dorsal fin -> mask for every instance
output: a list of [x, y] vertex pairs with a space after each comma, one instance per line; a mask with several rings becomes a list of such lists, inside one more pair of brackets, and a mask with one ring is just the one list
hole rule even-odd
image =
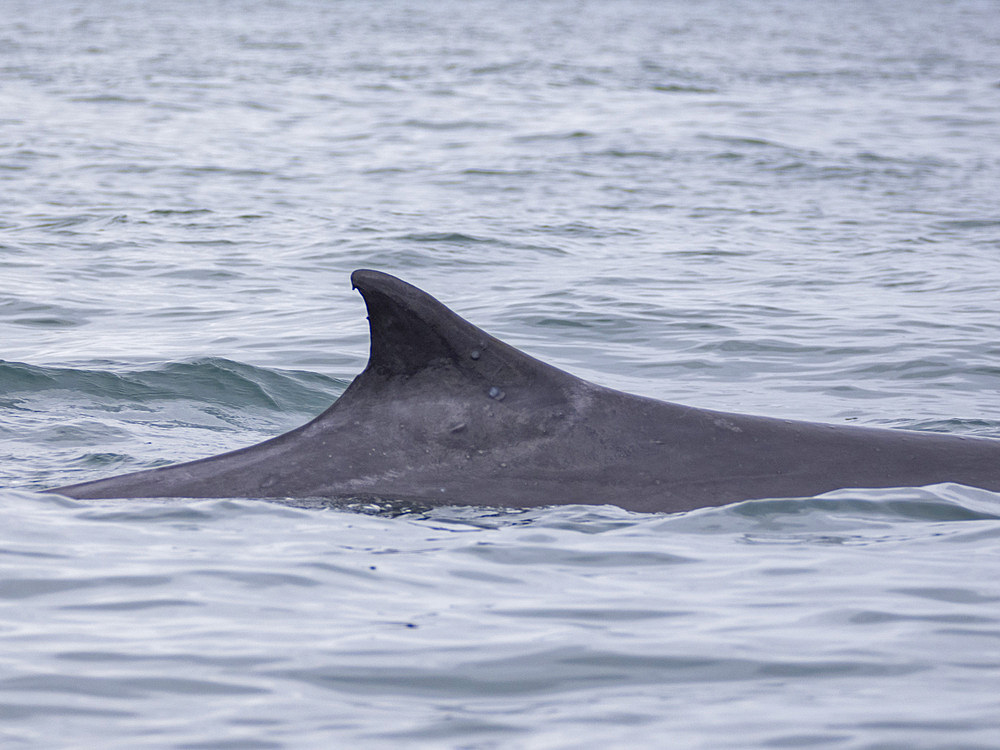
[[370, 357], [364, 375], [383, 379], [408, 378], [422, 371], [443, 367], [457, 368], [470, 378], [504, 387], [548, 381], [555, 385], [577, 380], [573, 376], [533, 358], [491, 336], [462, 318], [427, 293], [391, 275], [379, 271], [360, 269], [351, 274], [352, 284], [362, 295], [367, 305], [371, 339]]

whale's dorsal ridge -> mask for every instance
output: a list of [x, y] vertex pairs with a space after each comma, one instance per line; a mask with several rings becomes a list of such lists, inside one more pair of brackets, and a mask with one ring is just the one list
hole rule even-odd
[[360, 292], [367, 306], [370, 331], [370, 356], [364, 375], [368, 378], [388, 379], [407, 378], [429, 370], [451, 367], [471, 379], [492, 383], [497, 388], [524, 385], [538, 386], [547, 381], [562, 385], [578, 381], [574, 376], [538, 360], [495, 338], [458, 315], [426, 292], [387, 273], [360, 268], [351, 274], [352, 286]]
[[305, 425], [253, 446], [190, 462], [53, 489], [74, 498], [195, 497], [394, 499], [421, 503], [519, 507], [559, 504], [614, 504], [635, 511], [679, 511], [751, 499], [809, 497], [840, 488], [917, 486], [951, 481], [1000, 492], [1000, 440], [800, 422], [709, 411], [631, 395], [589, 383], [531, 357], [480, 330], [424, 292], [388, 274], [360, 269], [351, 278], [368, 306], [372, 342], [369, 364], [329, 409]]

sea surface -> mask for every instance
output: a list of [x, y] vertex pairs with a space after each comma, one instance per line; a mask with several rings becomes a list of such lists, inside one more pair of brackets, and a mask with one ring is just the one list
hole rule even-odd
[[517, 511], [478, 507], [432, 509], [388, 502], [310, 510], [245, 499], [77, 501], [42, 492], [44, 488], [208, 455], [257, 442], [301, 424], [329, 406], [366, 363], [368, 340], [364, 306], [348, 279], [353, 268], [380, 268], [422, 287], [486, 330], [540, 358], [600, 384], [701, 407], [790, 418], [1000, 437], [1000, 7], [995, 0], [705, 0], [370, 1], [342, 0], [0, 0], [0, 748], [24, 748], [648, 748], [995, 749], [1000, 747], [1000, 495], [956, 485], [844, 490], [814, 498], [768, 499], [668, 516], [581, 505]]

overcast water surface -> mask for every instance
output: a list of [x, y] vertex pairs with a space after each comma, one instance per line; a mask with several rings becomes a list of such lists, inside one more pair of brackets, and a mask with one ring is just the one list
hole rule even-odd
[[0, 744], [5, 748], [661, 748], [1000, 748], [1000, 495], [954, 485], [840, 492], [816, 498], [762, 500], [668, 516], [581, 505], [520, 511], [397, 505], [303, 509], [250, 500], [72, 501], [39, 489], [244, 447], [301, 424], [327, 407], [365, 365], [368, 341], [363, 303], [348, 281], [353, 268], [380, 268], [422, 287], [486, 330], [542, 359], [601, 384], [689, 405], [790, 418], [1000, 437], [1000, 10], [993, 0], [836, 2], [795, 0], [419, 2], [179, 0], [3, 2], [0, 11]]

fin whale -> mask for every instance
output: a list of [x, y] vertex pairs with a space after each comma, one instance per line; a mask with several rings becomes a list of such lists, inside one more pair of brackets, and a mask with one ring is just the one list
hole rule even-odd
[[953, 482], [1000, 492], [1000, 440], [857, 426], [838, 426], [712, 411], [631, 395], [593, 384], [533, 358], [482, 331], [421, 290], [389, 274], [359, 269], [350, 278], [367, 305], [371, 338], [369, 363], [331, 407], [307, 424], [262, 443], [209, 458], [57, 488], [53, 492], [76, 498], [196, 497], [299, 498], [372, 498], [410, 500], [426, 504], [525, 507], [559, 504], [611, 504], [635, 511], [681, 511], [751, 499], [814, 495], [841, 488], [909, 486]]

